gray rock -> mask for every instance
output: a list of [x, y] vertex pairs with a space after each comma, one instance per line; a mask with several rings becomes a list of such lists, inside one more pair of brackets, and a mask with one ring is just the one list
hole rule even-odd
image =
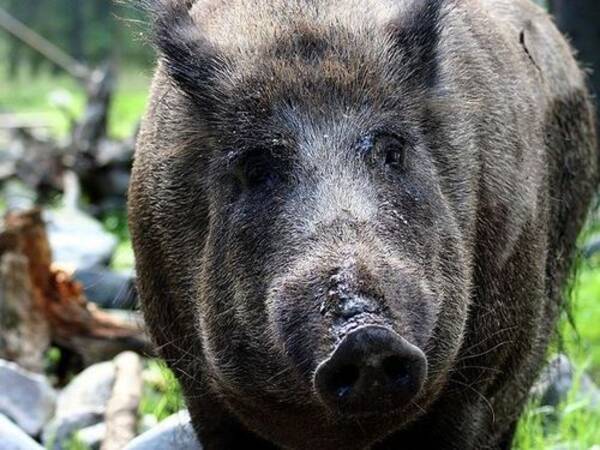
[[103, 421], [107, 405], [111, 395], [116, 373], [115, 365], [109, 361], [90, 366], [74, 378], [62, 391], [58, 397], [55, 418], [44, 428], [43, 439], [44, 445], [55, 450], [60, 450], [65, 441], [71, 438], [73, 434], [81, 430], [98, 424]]
[[91, 365], [75, 377], [60, 393], [58, 397], [56, 412], [56, 418], [67, 417], [82, 412], [93, 412], [103, 415], [111, 395], [116, 373], [115, 365], [110, 361]]
[[144, 414], [139, 421], [138, 426], [138, 434], [142, 434], [150, 430], [159, 424], [155, 416], [150, 414]]
[[7, 211], [22, 211], [30, 209], [34, 207], [37, 196], [36, 192], [30, 187], [16, 179], [11, 179], [5, 183], [0, 193], [4, 198], [6, 202]]
[[47, 222], [48, 235], [55, 262], [63, 266], [67, 266], [76, 269], [84, 269], [107, 264], [110, 260], [118, 244], [116, 237], [104, 230], [102, 224], [92, 217], [74, 207], [63, 207], [62, 209], [51, 211], [45, 211], [44, 217]]
[[66, 442], [73, 437], [74, 434], [83, 429], [90, 427], [99, 423], [103, 420], [104, 415], [91, 411], [84, 411], [67, 416], [55, 419], [44, 429], [42, 440], [46, 449], [55, 450], [64, 450]]
[[[552, 360], [542, 372], [536, 383], [532, 389], [532, 395], [540, 401], [540, 406], [545, 406], [556, 407], [567, 399], [570, 392], [573, 388], [575, 383], [574, 369], [569, 359], [566, 355], [562, 354]], [[600, 408], [600, 389], [595, 385], [593, 381], [587, 374], [583, 374], [579, 379], [577, 395], [577, 400], [585, 401], [589, 408], [596, 409]]]
[[[15, 154], [14, 150], [14, 146], [10, 146], [7, 144], [3, 143], [0, 149], [0, 180], [4, 180], [16, 174], [17, 170], [16, 163], [20, 155]], [[5, 137], [5, 133], [4, 132], [0, 137], [3, 141]]]
[[98, 450], [100, 446], [106, 435], [106, 424], [103, 422], [97, 424], [80, 430], [76, 434], [78, 441], [85, 445], [88, 449], [93, 450]]
[[86, 298], [104, 308], [115, 309], [113, 308], [128, 309], [133, 309], [137, 304], [137, 296], [134, 276], [117, 273], [102, 267], [95, 267], [95, 268], [76, 270], [73, 277], [82, 284]]
[[0, 360], [0, 413], [6, 416], [16, 424], [24, 431], [31, 436], [37, 435], [52, 416], [54, 412], [56, 401], [56, 394], [44, 376], [30, 372], [11, 362]]
[[124, 450], [202, 450], [202, 447], [198, 441], [192, 426], [188, 412], [185, 410], [177, 413], [169, 417], [150, 430], [136, 438], [127, 445]]
[[565, 400], [573, 386], [573, 368], [567, 356], [561, 354], [555, 358], [544, 368], [532, 390], [532, 395], [539, 400], [541, 406], [548, 406], [555, 407]]
[[5, 416], [0, 413], [0, 450], [43, 450], [43, 447], [41, 446], [16, 425]]

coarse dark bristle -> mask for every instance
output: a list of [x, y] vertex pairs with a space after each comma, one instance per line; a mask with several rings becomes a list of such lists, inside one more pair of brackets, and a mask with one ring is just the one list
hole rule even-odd
[[[209, 83], [218, 68], [224, 66], [222, 51], [207, 39], [201, 25], [196, 24], [189, 10], [194, 5], [194, 0], [143, 0], [143, 4], [149, 12], [152, 19], [152, 39], [169, 75], [187, 95], [203, 100], [210, 96]], [[391, 17], [388, 26], [380, 31], [390, 35], [390, 41], [403, 56], [404, 61], [408, 61], [413, 78], [427, 86], [434, 86], [437, 76], [436, 51], [440, 33], [441, 11], [446, 1], [442, 0], [415, 0], [406, 8], [400, 8], [401, 12], [395, 18]], [[310, 22], [308, 26], [300, 27], [283, 39], [279, 38], [277, 42], [266, 42], [258, 41], [250, 44], [264, 49], [269, 48], [283, 60], [300, 58], [310, 61], [321, 58], [325, 50], [331, 43], [331, 31]], [[282, 11], [281, 22], [285, 20], [286, 13]], [[228, 55], [235, 61], [236, 55]]]
[[396, 41], [399, 48], [412, 59], [412, 65], [416, 69], [420, 79], [425, 81], [427, 86], [433, 86], [437, 78], [437, 68], [436, 55], [441, 31], [442, 15], [442, 9], [446, 0], [418, 0], [414, 3], [419, 3], [418, 7], [413, 7], [406, 15], [399, 17], [391, 25], [393, 34], [397, 37]]
[[200, 29], [195, 25], [189, 11], [195, 0], [144, 0], [143, 3], [152, 20], [152, 40], [160, 55], [170, 76], [187, 93], [194, 93], [200, 85], [207, 81], [213, 71], [213, 65], [216, 61], [215, 50], [202, 34]]

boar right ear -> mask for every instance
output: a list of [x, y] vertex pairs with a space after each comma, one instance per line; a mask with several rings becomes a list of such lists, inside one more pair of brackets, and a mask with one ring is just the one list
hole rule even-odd
[[218, 54], [214, 46], [208, 41], [192, 18], [190, 10], [195, 0], [143, 0], [152, 20], [152, 30], [153, 42], [159, 52], [168, 74], [189, 97], [200, 97], [204, 99], [207, 93], [206, 86], [210, 81], [220, 61]]

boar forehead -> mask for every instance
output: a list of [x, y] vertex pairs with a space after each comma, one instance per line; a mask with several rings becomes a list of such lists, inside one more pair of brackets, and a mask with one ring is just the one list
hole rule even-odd
[[[293, 106], [304, 105], [315, 115], [329, 103], [335, 111], [366, 105], [382, 110], [393, 110], [403, 106], [407, 109], [422, 102], [413, 90], [422, 88], [417, 79], [424, 62], [414, 57], [414, 47], [420, 45], [411, 33], [404, 45], [399, 45], [392, 25], [403, 18], [404, 8], [423, 9], [419, 1], [295, 1], [264, 0], [253, 2], [232, 0], [228, 2], [198, 1], [193, 8], [191, 14], [195, 25], [217, 53], [220, 60], [225, 61], [209, 85], [199, 86], [199, 90], [211, 91], [220, 113], [225, 115], [227, 109], [238, 116], [249, 110], [255, 115], [262, 112], [268, 114], [272, 105], [283, 102]], [[427, 28], [427, 25], [411, 24], [400, 28]], [[436, 59], [431, 49], [431, 60]]]
[[232, 58], [226, 75], [218, 77], [215, 85], [207, 88], [217, 90], [220, 101], [215, 106], [221, 117], [234, 121], [251, 114], [253, 119], [267, 119], [277, 113], [302, 109], [316, 119], [331, 118], [331, 113], [340, 113], [346, 116], [353, 111], [358, 112], [367, 108], [377, 108], [380, 113], [410, 108], [413, 96], [399, 88], [402, 84], [397, 71], [389, 62], [394, 60], [384, 48], [380, 55], [370, 55], [361, 50], [358, 42], [353, 48], [339, 41], [346, 39], [358, 39], [351, 36], [340, 36], [338, 30], [325, 30], [321, 33], [314, 30], [303, 30], [297, 34], [263, 45], [261, 55], [251, 60]]
[[191, 13], [194, 20], [212, 40], [216, 44], [221, 48], [233, 50], [242, 53], [252, 53], [256, 42], [268, 42], [290, 33], [301, 22], [323, 25], [345, 25], [347, 29], [362, 30], [370, 28], [379, 28], [406, 9], [408, 3], [414, 3], [415, 0], [393, 1], [377, 0], [259, 0], [250, 2], [245, 0], [197, 0], [192, 8]]

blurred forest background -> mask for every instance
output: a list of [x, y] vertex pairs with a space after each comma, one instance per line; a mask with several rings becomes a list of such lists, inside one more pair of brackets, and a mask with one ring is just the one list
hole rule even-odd
[[[146, 41], [146, 17], [134, 2], [113, 2], [106, 0], [0, 0], [0, 213], [41, 205], [54, 258], [72, 279], [83, 285], [82, 297], [106, 309], [135, 313], [133, 256], [126, 224], [125, 196], [135, 133], [145, 107], [155, 54]], [[600, 348], [600, 221], [594, 216], [580, 241], [582, 251], [576, 278], [566, 293], [570, 301], [560, 326], [560, 335], [548, 356], [550, 363], [520, 424], [515, 445], [516, 449], [600, 449]], [[559, 27], [570, 36], [590, 74], [591, 85], [600, 92], [600, 2], [596, 0], [552, 0], [537, 2], [555, 13]], [[138, 422], [135, 435], [184, 407], [177, 384], [171, 373], [158, 361], [148, 357], [141, 361], [143, 386], [137, 407]], [[50, 332], [39, 363], [22, 363], [34, 371], [46, 373], [55, 389], [67, 386], [81, 370], [103, 359], [91, 356], [64, 333], [58, 337]], [[57, 448], [81, 449], [95, 448], [105, 435], [91, 442], [70, 431]], [[136, 328], [126, 327], [133, 340], [119, 350], [138, 350], [145, 345]], [[16, 36], [13, 19], [25, 25], [25, 39], [28, 43]], [[123, 324], [115, 320], [110, 323], [116, 333], [123, 333]], [[95, 317], [92, 313], [90, 334], [95, 332]], [[38, 227], [36, 215], [25, 219]], [[29, 433], [49, 446], [45, 438]], [[54, 434], [59, 418], [53, 417]], [[0, 331], [4, 323], [0, 314]]]
[[[98, 67], [109, 63], [118, 68], [118, 81], [109, 119], [109, 134], [118, 137], [123, 137], [131, 133], [143, 109], [153, 60], [153, 51], [149, 45], [145, 45], [143, 13], [133, 2], [125, 2], [102, 0], [0, 0], [0, 7], [35, 31], [76, 60], [90, 67]], [[83, 110], [85, 100], [83, 86], [44, 56], [16, 37], [4, 33], [0, 39], [0, 79], [3, 87], [0, 91], [0, 107], [11, 107], [12, 112], [46, 113], [55, 132], [67, 133], [67, 123], [65, 115], [56, 110], [57, 102], [63, 107], [67, 106], [72, 113], [77, 114]]]

